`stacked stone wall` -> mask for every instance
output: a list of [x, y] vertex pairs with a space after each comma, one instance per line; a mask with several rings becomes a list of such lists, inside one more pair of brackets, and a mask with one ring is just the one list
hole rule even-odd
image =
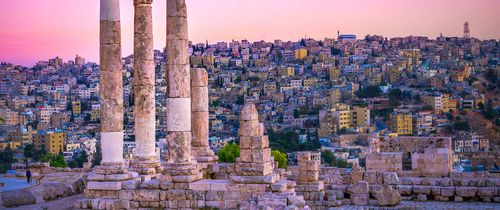
[[426, 148], [424, 153], [418, 154], [412, 154], [412, 170], [417, 174], [421, 176], [447, 176], [450, 171], [451, 171], [453, 162], [452, 155], [450, 150], [446, 148]]
[[379, 142], [380, 152], [396, 152], [409, 153], [413, 152], [422, 153], [424, 152], [426, 148], [445, 148], [452, 149], [452, 141], [451, 137], [419, 137], [411, 136], [407, 137], [403, 136], [396, 137], [380, 137]]
[[377, 153], [371, 154], [366, 156], [366, 170], [370, 171], [372, 170], [382, 172], [399, 172], [403, 170], [402, 165], [403, 167], [402, 154], [403, 153], [393, 152], [391, 153]]

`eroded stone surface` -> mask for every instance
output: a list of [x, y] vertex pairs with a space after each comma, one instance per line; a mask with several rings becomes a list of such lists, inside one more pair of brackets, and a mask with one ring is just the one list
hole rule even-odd
[[380, 187], [375, 189], [372, 193], [372, 194], [375, 198], [380, 206], [394, 206], [400, 203], [401, 201], [401, 196], [397, 190], [396, 190], [391, 186], [387, 185], [383, 185]]

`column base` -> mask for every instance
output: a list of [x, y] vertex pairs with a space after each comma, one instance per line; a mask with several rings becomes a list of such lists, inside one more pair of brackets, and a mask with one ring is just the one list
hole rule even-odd
[[[86, 188], [84, 191], [85, 198], [78, 201], [77, 205], [81, 206], [78, 208], [87, 209], [97, 208], [102, 205], [101, 200], [106, 203], [109, 201], [113, 201], [120, 198], [120, 191], [137, 189], [140, 185], [141, 181], [137, 172], [130, 172], [115, 174], [106, 174], [98, 173], [94, 171], [94, 172], [89, 173], [87, 177], [88, 181], [86, 184]], [[112, 167], [108, 166], [101, 166], [99, 170], [115, 171], [122, 166], [116, 166]]]
[[163, 175], [159, 177], [161, 181], [177, 183], [189, 183], [203, 179], [203, 174], [202, 172], [203, 164], [199, 164], [194, 160], [184, 163], [167, 163], [163, 164]]
[[276, 183], [279, 179], [279, 176], [280, 175], [272, 173], [274, 174], [259, 176], [248, 176], [234, 175], [230, 175], [229, 179], [230, 179], [231, 182], [246, 184], [272, 184]]
[[192, 153], [195, 158], [197, 162], [204, 163], [216, 163], [218, 160], [218, 156], [216, 156], [212, 150], [208, 147], [192, 147]]
[[128, 168], [126, 163], [124, 162], [117, 162], [115, 163], [101, 163], [101, 165], [99, 166], [94, 167], [93, 172], [95, 172], [97, 174], [102, 174], [106, 175], [111, 174], [126, 174]]
[[161, 165], [157, 157], [135, 157], [134, 159], [130, 161], [130, 166], [129, 171], [134, 171], [140, 174], [141, 175], [153, 175], [157, 174], [161, 171], [160, 168]]

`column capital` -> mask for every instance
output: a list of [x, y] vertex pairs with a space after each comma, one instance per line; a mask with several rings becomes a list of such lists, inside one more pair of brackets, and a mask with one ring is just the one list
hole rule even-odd
[[145, 5], [143, 4], [147, 5], [151, 5], [153, 1], [154, 0], [134, 0], [134, 6]]

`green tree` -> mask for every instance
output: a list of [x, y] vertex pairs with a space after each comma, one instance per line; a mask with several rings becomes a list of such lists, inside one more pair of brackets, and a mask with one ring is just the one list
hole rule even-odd
[[300, 110], [299, 109], [295, 109], [293, 112], [293, 115], [295, 119], [300, 118]]
[[345, 168], [350, 167], [350, 165], [346, 160], [339, 158], [335, 158], [335, 159], [331, 165], [330, 163], [330, 166], [335, 167], [341, 168]]
[[396, 107], [400, 105], [400, 101], [402, 100], [402, 95], [403, 97], [402, 91], [398, 88], [394, 88], [396, 89], [391, 89], [391, 91], [389, 93], [389, 98], [390, 104], [392, 107]]
[[211, 104], [212, 107], [218, 107], [220, 104], [219, 100], [214, 100]]
[[42, 154], [40, 158], [40, 161], [44, 163], [50, 162], [51, 160], [51, 156], [48, 154]]
[[494, 70], [493, 69], [489, 69], [485, 74], [486, 79], [488, 79], [491, 83], [496, 84], [497, 82], [497, 76]]
[[337, 132], [338, 135], [347, 134], [350, 132], [347, 130], [348, 129], [344, 127], [344, 128], [339, 129]]
[[271, 154], [274, 158], [274, 160], [278, 162], [278, 168], [281, 168], [286, 169], [287, 167], [288, 160], [287, 158], [287, 154], [283, 153], [278, 150], [272, 150]]
[[493, 101], [489, 100], [486, 105], [486, 107], [483, 107], [482, 110], [482, 115], [487, 119], [491, 120], [497, 117], [497, 113], [493, 108], [492, 102]]
[[469, 123], [466, 121], [459, 121], [461, 122], [456, 122], [453, 124], [453, 128], [457, 130], [464, 131], [469, 131], [470, 129]]
[[33, 158], [35, 153], [34, 145], [32, 144], [27, 144], [26, 146], [25, 144], [23, 151], [25, 159], [26, 158]]
[[57, 167], [66, 168], [68, 166], [64, 159], [64, 156], [62, 155], [58, 155], [53, 157], [52, 156], [50, 163], [51, 166], [53, 167]]
[[358, 91], [357, 93], [358, 97], [363, 98], [371, 98], [380, 96], [382, 93], [382, 92], [378, 86], [369, 86], [365, 88]]
[[244, 103], [244, 96], [238, 96], [236, 103], [238, 105], [243, 105]]
[[102, 156], [101, 147], [99, 143], [97, 144], [96, 145], [96, 151], [93, 157], [92, 162], [92, 166], [96, 166], [100, 165], [101, 159], [102, 161]]
[[87, 156], [86, 151], [83, 150], [83, 151], [77, 153], [72, 157], [74, 157], [73, 160], [68, 163], [68, 166], [72, 168], [82, 168], [84, 163], [87, 161], [88, 155]]
[[322, 151], [321, 152], [321, 157], [323, 161], [325, 164], [331, 167], [346, 168], [350, 166], [350, 164], [345, 160], [340, 158], [336, 158], [330, 150], [324, 150]]
[[236, 162], [236, 157], [237, 159], [240, 155], [240, 150], [239, 145], [233, 142], [234, 143], [230, 143], [226, 144], [222, 149], [221, 148], [217, 154], [220, 162], [225, 162], [232, 163]]
[[5, 149], [5, 150], [0, 152], [0, 173], [5, 173], [6, 171], [11, 169], [11, 165], [14, 161], [14, 156], [13, 152], [9, 146]]
[[306, 44], [305, 39], [301, 39], [300, 43], [302, 47], [303, 45], [305, 48]]
[[423, 101], [422, 100], [420, 95], [416, 95], [415, 94], [414, 99], [417, 104], [419, 104]]
[[332, 164], [334, 159], [335, 159], [334, 155], [333, 154], [330, 150], [322, 150], [321, 153], [321, 157], [324, 163], [328, 165]]
[[339, 55], [343, 52], [342, 51], [333, 47], [331, 49], [331, 54], [334, 55]]

